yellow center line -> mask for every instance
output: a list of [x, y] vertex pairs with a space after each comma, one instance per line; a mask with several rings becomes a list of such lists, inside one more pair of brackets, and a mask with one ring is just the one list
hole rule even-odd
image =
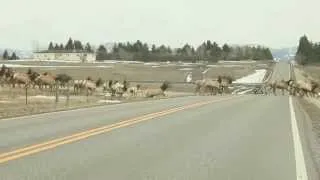
[[108, 132], [117, 129], [135, 124], [141, 122], [149, 120], [169, 114], [180, 111], [188, 109], [202, 106], [208, 104], [216, 102], [226, 101], [227, 100], [234, 99], [234, 97], [229, 98], [224, 98], [222, 99], [195, 103], [187, 105], [180, 107], [169, 109], [158, 112], [148, 114], [126, 120], [116, 123], [85, 131], [71, 135], [56, 139], [52, 140], [42, 143], [33, 145], [8, 152], [0, 154], [0, 164], [9, 161], [16, 159], [33, 154], [50, 149], [52, 149], [62, 145], [67, 144], [87, 138], [93, 136]]

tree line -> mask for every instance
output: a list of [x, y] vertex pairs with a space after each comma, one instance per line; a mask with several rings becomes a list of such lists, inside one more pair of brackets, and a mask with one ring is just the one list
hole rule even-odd
[[17, 53], [13, 52], [12, 53], [10, 56], [7, 50], [5, 50], [2, 55], [2, 59], [5, 60], [16, 60], [20, 58], [16, 55], [16, 54]]
[[134, 43], [116, 43], [113, 47], [110, 53], [103, 44], [99, 46], [96, 52], [96, 60], [104, 60], [113, 59], [117, 60], [158, 61], [193, 61], [191, 62], [200, 61], [216, 62], [219, 60], [244, 60], [248, 59], [257, 60], [268, 60], [273, 59], [270, 49], [260, 46], [253, 47], [247, 46], [229, 46], [228, 44], [224, 44], [221, 48], [216, 42], [206, 41], [196, 48], [186, 43], [183, 47], [173, 49], [168, 46], [164, 45], [159, 46], [153, 45], [150, 48], [147, 43], [143, 43], [138, 40]]
[[299, 64], [303, 65], [311, 63], [319, 63], [320, 61], [320, 44], [319, 42], [315, 43], [310, 41], [305, 34], [304, 36], [300, 37], [299, 42], [299, 43], [295, 57], [296, 62]]
[[74, 40], [71, 38], [69, 38], [69, 39], [65, 45], [62, 43], [59, 44], [57, 43], [50, 42], [47, 50], [52, 52], [59, 51], [71, 51], [69, 52], [76, 51], [80, 51], [85, 52], [92, 53], [94, 52], [90, 44], [90, 43], [83, 44], [80, 40]]
[[215, 42], [208, 40], [202, 43], [200, 46], [196, 47], [186, 44], [182, 47], [178, 48], [172, 48], [169, 46], [163, 45], [157, 46], [153, 44], [151, 46], [138, 40], [134, 43], [126, 42], [115, 43], [111, 50], [108, 50], [104, 45], [100, 45], [95, 51], [88, 42], [84, 45], [80, 40], [74, 40], [70, 37], [65, 45], [56, 43], [50, 42], [48, 47], [48, 51], [61, 51], [61, 50], [70, 52], [75, 51], [89, 52], [91, 53], [96, 52], [96, 60], [118, 60], [141, 61], [193, 61], [191, 62], [200, 61], [204, 61], [215, 62], [219, 60], [244, 60], [248, 59], [257, 60], [267, 60], [274, 59], [269, 48], [258, 46], [253, 47], [249, 46], [231, 46], [227, 44], [220, 46]]

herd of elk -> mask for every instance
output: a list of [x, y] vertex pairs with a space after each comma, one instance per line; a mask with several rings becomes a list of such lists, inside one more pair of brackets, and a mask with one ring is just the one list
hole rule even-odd
[[303, 81], [301, 80], [296, 81], [291, 79], [290, 79], [286, 81], [285, 80], [275, 81], [270, 82], [266, 84], [266, 88], [270, 90], [272, 90], [273, 94], [276, 95], [276, 91], [277, 89], [281, 90], [283, 95], [286, 90], [290, 95], [299, 96], [307, 96], [314, 97], [319, 96], [320, 90], [320, 84], [312, 80], [308, 79]]
[[231, 77], [227, 76], [218, 76], [218, 78], [216, 79], [207, 79], [197, 80], [190, 83], [197, 85], [196, 86], [195, 91], [196, 95], [197, 93], [202, 94], [200, 93], [208, 92], [208, 90], [211, 95], [215, 95], [218, 93], [220, 94], [229, 92], [229, 87], [232, 83], [233, 79]]
[[[51, 93], [56, 86], [63, 88], [70, 82], [73, 84], [74, 94], [79, 94], [85, 90], [89, 96], [99, 87], [103, 86], [103, 92], [109, 92], [113, 96], [122, 96], [125, 92], [132, 96], [137, 96], [139, 92], [143, 96], [147, 97], [164, 96], [164, 92], [169, 88], [169, 83], [165, 81], [160, 87], [159, 89], [148, 89], [142, 90], [140, 85], [129, 87], [129, 83], [125, 79], [122, 83], [114, 80], [104, 81], [100, 78], [96, 81], [93, 81], [91, 77], [89, 77], [83, 80], [75, 80], [70, 76], [66, 74], [58, 74], [54, 75], [47, 72], [41, 74], [30, 69], [26, 73], [22, 72], [18, 72], [11, 68], [3, 65], [0, 70], [0, 82], [1, 86], [8, 85], [14, 88], [17, 86], [30, 87], [42, 89], [47, 88]], [[290, 95], [307, 96], [315, 97], [320, 95], [320, 84], [312, 80], [296, 81], [291, 79], [287, 80], [277, 80], [266, 83], [263, 87], [265, 93], [272, 91], [275, 96], [277, 89], [281, 91], [283, 95], [286, 90]], [[227, 76], [218, 76], [218, 79], [203, 79], [190, 82], [195, 85], [195, 93], [208, 92], [212, 95], [228, 93], [229, 87], [232, 83], [233, 79]]]
[[142, 93], [141, 87], [138, 83], [136, 86], [129, 87], [129, 82], [125, 81], [121, 82], [114, 80], [105, 81], [100, 78], [94, 82], [91, 77], [81, 80], [75, 80], [70, 76], [66, 74], [59, 74], [53, 75], [47, 72], [41, 74], [30, 69], [26, 73], [22, 72], [17, 72], [13, 69], [4, 65], [0, 68], [0, 83], [2, 87], [6, 84], [14, 88], [15, 88], [17, 84], [20, 88], [23, 85], [24, 88], [39, 88], [40, 90], [49, 89], [51, 93], [55, 87], [59, 86], [61, 88], [65, 88], [68, 83], [72, 84], [75, 96], [76, 95], [85, 91], [88, 95], [92, 95], [92, 94], [97, 88], [102, 86], [104, 92], [109, 92], [113, 96], [123, 96], [123, 94], [127, 92], [130, 96], [138, 96], [138, 94], [144, 95], [146, 97], [152, 97], [162, 95], [164, 95], [164, 91], [170, 86], [165, 81], [159, 89], [146, 89], [144, 93]]

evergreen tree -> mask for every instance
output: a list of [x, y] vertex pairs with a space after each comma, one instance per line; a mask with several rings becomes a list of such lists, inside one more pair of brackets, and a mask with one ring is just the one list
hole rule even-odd
[[87, 52], [92, 53], [93, 51], [90, 44], [88, 43], [86, 43], [85, 50]]
[[55, 50], [59, 50], [60, 48], [58, 44], [56, 42], [54, 49]]
[[224, 44], [222, 48], [223, 53], [222, 54], [222, 58], [225, 60], [227, 60], [227, 58], [230, 52], [231, 52], [231, 48], [226, 44]]
[[81, 42], [82, 41], [76, 40], [74, 42], [74, 49], [77, 50], [83, 50], [83, 46]]
[[49, 45], [48, 50], [51, 51], [49, 50], [54, 50], [54, 47], [52, 42], [50, 42]]
[[69, 39], [65, 47], [65, 50], [71, 51], [75, 49], [73, 40], [71, 39], [73, 38], [69, 38]]
[[155, 50], [157, 50], [156, 46], [153, 44], [151, 49], [151, 53], [154, 54], [158, 51]]
[[8, 60], [9, 59], [9, 55], [7, 50], [5, 50], [2, 57], [4, 61], [5, 60]]
[[107, 48], [106, 50], [105, 46], [102, 45], [101, 44], [97, 50], [96, 59], [99, 60], [106, 60], [107, 56]]
[[305, 35], [300, 38], [299, 43], [296, 54], [296, 56], [295, 58], [298, 63], [303, 65], [306, 64], [311, 61], [311, 60], [313, 53], [312, 43], [310, 43], [306, 35]]
[[19, 59], [16, 54], [17, 53], [13, 52], [10, 58], [10, 60], [15, 60]]

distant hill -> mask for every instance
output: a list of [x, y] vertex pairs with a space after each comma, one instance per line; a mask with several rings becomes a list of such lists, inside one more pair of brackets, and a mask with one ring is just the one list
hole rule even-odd
[[289, 47], [289, 48], [273, 49], [271, 49], [271, 54], [272, 52], [273, 57], [279, 60], [288, 60], [293, 59], [297, 50], [297, 47]]
[[0, 48], [0, 56], [2, 56], [3, 52], [6, 50], [7, 50], [10, 55], [13, 53], [11, 52], [15, 52], [18, 57], [20, 57], [20, 59], [27, 59], [32, 57], [32, 51], [18, 50], [12, 49], [4, 49]]

